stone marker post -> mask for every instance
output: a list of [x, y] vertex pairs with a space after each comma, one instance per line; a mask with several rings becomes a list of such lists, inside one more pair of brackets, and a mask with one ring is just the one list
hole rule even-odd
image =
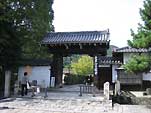
[[109, 94], [110, 96], [109, 91], [109, 84], [110, 86], [109, 82], [105, 82], [104, 85], [104, 98], [105, 100], [109, 100]]
[[117, 80], [115, 83], [115, 96], [120, 95], [120, 82]]

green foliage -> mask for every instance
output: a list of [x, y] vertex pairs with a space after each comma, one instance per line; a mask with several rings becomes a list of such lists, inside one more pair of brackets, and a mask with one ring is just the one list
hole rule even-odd
[[0, 32], [1, 36], [0, 43], [0, 64], [4, 66], [6, 67], [4, 68], [10, 68], [16, 65], [17, 62], [21, 55], [21, 50], [20, 46], [21, 46], [20, 40], [16, 35], [14, 29], [16, 28], [12, 27], [11, 23], [9, 23], [5, 21], [0, 21], [0, 30], [1, 28]]
[[54, 26], [52, 24], [53, 17], [53, 13], [52, 6], [53, 0], [38, 0], [34, 1], [34, 6], [30, 12], [29, 10], [29, 18], [31, 25], [31, 29], [24, 35], [24, 39], [22, 48], [23, 54], [22, 53], [23, 58], [49, 58], [50, 56], [50, 55], [47, 50], [47, 47], [40, 46], [40, 42], [43, 38], [46, 33], [54, 30]]
[[86, 75], [94, 73], [93, 72], [93, 59], [91, 57], [84, 55], [86, 56], [81, 56], [83, 57], [79, 58], [78, 62], [74, 62], [71, 64], [72, 70], [73, 73], [79, 75]]
[[11, 15], [9, 16], [8, 17], [7, 13], [12, 11], [14, 9], [10, 8], [10, 7], [6, 1], [2, 0], [0, 4], [0, 66], [4, 66], [5, 68], [6, 69], [14, 67], [17, 63], [17, 61], [20, 57], [21, 53], [21, 47], [20, 49], [21, 44], [21, 40], [20, 39], [17, 35], [17, 31], [15, 26], [14, 25], [13, 21], [11, 19]]
[[1, 65], [5, 65], [7, 67], [12, 67], [12, 65], [16, 65], [16, 61], [20, 59], [21, 58], [44, 58], [49, 57], [51, 56], [47, 53], [47, 49], [46, 47], [42, 47], [40, 46], [40, 42], [46, 33], [54, 30], [54, 28], [52, 24], [53, 16], [53, 12], [52, 8], [53, 0], [5, 0], [1, 0], [0, 5], [0, 35], [1, 33], [0, 42], [0, 63]]
[[[14, 74], [14, 70], [17, 66], [18, 62], [21, 58], [43, 58], [50, 57], [46, 50], [47, 50], [46, 47], [40, 47], [39, 43], [42, 39], [46, 33], [54, 30], [54, 28], [52, 24], [53, 16], [53, 12], [52, 8], [53, 0], [1, 0], [0, 5], [0, 69], [0, 79], [4, 81], [4, 74], [5, 70], [11, 70]], [[4, 87], [3, 88], [4, 83], [0, 82], [0, 92], [4, 92], [3, 91]], [[1, 93], [0, 94], [1, 97]]]
[[85, 79], [85, 76], [77, 75], [67, 75], [66, 77], [65, 75], [64, 81], [66, 85], [80, 84], [83, 84]]
[[133, 73], [137, 73], [148, 72], [150, 69], [150, 61], [149, 63], [150, 59], [149, 56], [145, 55], [141, 55], [139, 56], [133, 56], [129, 61], [129, 62], [124, 65], [124, 69], [125, 68], [127, 72]]
[[150, 0], [146, 0], [145, 2], [144, 0], [144, 8], [142, 9], [140, 9], [140, 14], [142, 19], [144, 23], [143, 25], [139, 24], [138, 33], [135, 34], [133, 31], [132, 29], [131, 32], [131, 33], [133, 37], [133, 39], [131, 42], [129, 39], [128, 43], [131, 47], [140, 48], [147, 48], [151, 47], [151, 2]]
[[[133, 40], [132, 41], [128, 40], [129, 47], [130, 46], [134, 48], [151, 48], [151, 0], [145, 0], [144, 3], [144, 8], [140, 9], [140, 14], [142, 19], [144, 23], [143, 25], [139, 24], [139, 27], [137, 33], [133, 33], [135, 32], [132, 30], [131, 31], [131, 35], [133, 36]], [[150, 65], [148, 64], [151, 64], [151, 58], [148, 58], [151, 56], [146, 56], [140, 55], [142, 56], [137, 56], [133, 58], [124, 66], [127, 71], [130, 72], [145, 72], [149, 71]]]
[[143, 29], [139, 30], [137, 34], [135, 34], [132, 30], [131, 33], [133, 37], [133, 41], [128, 40], [128, 44], [132, 47], [137, 48], [149, 48], [151, 45], [151, 30], [141, 30]]
[[77, 62], [78, 60], [81, 56], [82, 55], [75, 55], [77, 54], [69, 56], [63, 58], [63, 64], [64, 68], [69, 69], [71, 68], [71, 62]]
[[140, 9], [140, 13], [141, 17], [144, 22], [144, 29], [149, 30], [151, 30], [151, 0], [145, 0], [144, 3], [144, 8], [142, 9]]

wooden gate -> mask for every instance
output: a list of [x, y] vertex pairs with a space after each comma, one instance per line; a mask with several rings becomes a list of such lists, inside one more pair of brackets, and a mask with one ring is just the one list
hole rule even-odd
[[101, 65], [103, 66], [99, 66], [98, 71], [98, 88], [103, 88], [103, 84], [108, 81], [111, 85], [112, 81], [112, 66], [110, 65]]

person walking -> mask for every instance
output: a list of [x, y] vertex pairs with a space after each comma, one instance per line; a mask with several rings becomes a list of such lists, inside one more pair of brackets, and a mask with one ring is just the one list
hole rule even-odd
[[28, 76], [27, 78], [28, 73], [26, 72], [24, 72], [24, 76], [22, 77], [21, 84], [21, 95], [24, 96], [24, 94], [27, 95], [28, 88], [27, 90]]

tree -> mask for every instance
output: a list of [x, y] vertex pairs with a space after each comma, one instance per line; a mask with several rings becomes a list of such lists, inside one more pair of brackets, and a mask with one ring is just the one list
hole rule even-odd
[[139, 24], [138, 31], [138, 33], [136, 34], [132, 31], [131, 30], [132, 37], [133, 35], [133, 39], [131, 42], [129, 39], [128, 43], [131, 47], [140, 48], [147, 48], [151, 47], [151, 2], [150, 0], [146, 0], [145, 2], [144, 0], [144, 8], [142, 9], [140, 9], [140, 15], [144, 23], [143, 25]]
[[78, 62], [73, 62], [71, 65], [72, 71], [74, 74], [81, 75], [86, 75], [94, 73], [93, 72], [93, 59], [91, 57], [84, 55], [86, 56], [81, 56], [83, 57], [79, 58]]
[[[135, 34], [133, 30], [131, 30], [132, 37], [133, 35], [133, 39], [132, 41], [128, 40], [129, 47], [130, 46], [136, 48], [151, 48], [151, 2], [150, 0], [146, 0], [145, 2], [144, 0], [144, 8], [142, 9], [140, 9], [140, 14], [142, 19], [144, 23], [143, 25], [139, 24], [138, 30]], [[150, 70], [151, 60], [150, 55], [139, 54], [141, 55], [133, 57], [127, 64], [124, 65], [124, 66], [127, 71], [136, 73], [139, 72], [145, 72]]]
[[20, 59], [20, 57], [25, 58], [43, 58], [51, 56], [47, 53], [46, 48], [47, 47], [40, 47], [40, 42], [46, 33], [54, 30], [54, 28], [52, 24], [53, 16], [53, 12], [52, 8], [53, 0], [8, 0], [1, 0], [0, 5], [0, 31], [1, 35], [0, 42], [0, 61], [4, 63], [5, 61], [5, 65], [9, 65], [8, 61], [15, 64], [15, 59]]
[[[0, 35], [1, 33], [0, 42], [0, 93], [1, 91], [0, 96], [4, 96], [3, 95], [4, 90], [7, 90], [9, 93], [9, 89], [8, 88], [4, 89], [5, 79], [5, 72], [9, 70], [9, 73], [17, 64], [17, 62], [21, 55], [21, 49], [20, 45], [21, 43], [20, 39], [17, 35], [17, 30], [14, 24], [12, 16], [10, 12], [12, 12], [14, 10], [8, 2], [9, 1], [2, 0], [0, 3]], [[9, 85], [10, 85], [10, 83], [6, 83]], [[10, 15], [8, 14], [9, 12], [10, 14]], [[4, 95], [7, 96], [9, 95]], [[10, 77], [10, 74], [9, 75]]]
[[24, 39], [25, 39], [22, 47], [23, 53], [23, 58], [46, 58], [50, 56], [51, 55], [47, 52], [47, 48], [42, 46], [40, 46], [40, 42], [43, 38], [46, 33], [49, 32], [54, 31], [54, 26], [52, 24], [53, 16], [53, 12], [52, 8], [53, 0], [38, 0], [34, 1], [33, 9], [34, 10], [30, 11], [29, 16], [31, 18], [29, 18], [31, 25], [31, 29], [25, 34]]
[[10, 68], [15, 66], [19, 57], [21, 56], [21, 50], [20, 45], [21, 47], [21, 42], [19, 37], [17, 37], [17, 34], [16, 27], [15, 27], [13, 22], [11, 18], [11, 15], [8, 16], [7, 12], [8, 13], [12, 12], [12, 10], [13, 10], [7, 2], [3, 0], [0, 4], [0, 32], [1, 36], [0, 41], [0, 64], [3, 68], [7, 69], [11, 69]]
[[21, 50], [20, 45], [21, 47], [20, 39], [16, 36], [14, 28], [10, 23], [6, 22], [2, 21], [4, 22], [0, 22], [0, 26], [1, 30], [0, 32], [1, 36], [0, 43], [0, 59], [1, 65], [2, 63], [5, 67], [6, 68], [10, 68], [15, 66], [17, 62], [21, 55]]
[[54, 30], [54, 28], [52, 24], [53, 16], [53, 12], [52, 8], [53, 0], [1, 0], [0, 5], [0, 56], [0, 74], [5, 74], [3, 73], [7, 70], [11, 71], [17, 66], [18, 62], [21, 58], [45, 58], [51, 56], [47, 54], [46, 47], [40, 47], [40, 42], [46, 32], [49, 32]]
[[134, 56], [130, 59], [128, 63], [124, 65], [124, 67], [126, 70], [127, 71], [131, 73], [139, 73], [148, 72], [150, 69], [150, 60], [148, 56], [144, 55], [139, 55], [141, 56]]
[[44, 36], [47, 32], [54, 31], [54, 27], [52, 24], [53, 16], [53, 12], [52, 8], [53, 0], [13, 0], [5, 1], [7, 0], [2, 0], [2, 1], [0, 4], [1, 11], [0, 14], [0, 21], [7, 21], [7, 22], [12, 24], [13, 27], [15, 27], [15, 30], [14, 30], [21, 42], [21, 54], [22, 58], [42, 58], [49, 57], [46, 47], [42, 47], [40, 46], [40, 42]]

